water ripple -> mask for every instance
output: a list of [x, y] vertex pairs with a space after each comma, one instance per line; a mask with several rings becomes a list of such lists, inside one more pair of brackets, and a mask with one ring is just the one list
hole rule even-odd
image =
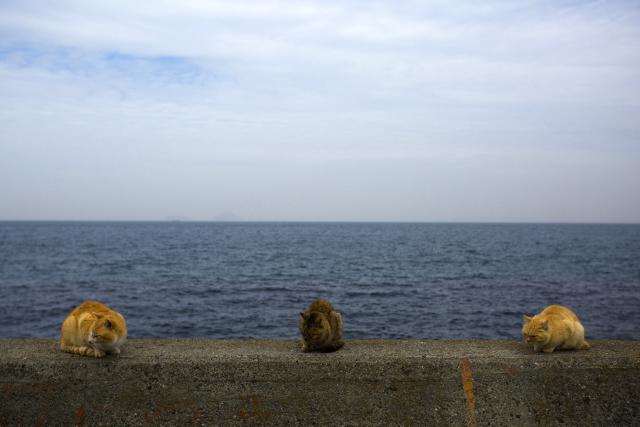
[[576, 310], [591, 338], [640, 339], [640, 225], [432, 224], [176, 223], [0, 223], [0, 337], [55, 337], [64, 316], [83, 299], [100, 299], [126, 315], [132, 337], [297, 338], [297, 316], [315, 297], [327, 296], [344, 315], [346, 338], [518, 338], [522, 313], [533, 314], [549, 304], [562, 303]]

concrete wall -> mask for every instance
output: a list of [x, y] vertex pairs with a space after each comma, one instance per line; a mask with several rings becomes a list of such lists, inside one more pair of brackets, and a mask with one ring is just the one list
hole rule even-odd
[[640, 342], [620, 341], [594, 341], [590, 351], [536, 354], [519, 343], [499, 341], [348, 341], [343, 350], [330, 354], [302, 354], [294, 341], [129, 340], [120, 356], [98, 360], [60, 353], [54, 340], [0, 340], [0, 426], [99, 425], [109, 426], [134, 425], [445, 425], [465, 426], [484, 425], [640, 425]]

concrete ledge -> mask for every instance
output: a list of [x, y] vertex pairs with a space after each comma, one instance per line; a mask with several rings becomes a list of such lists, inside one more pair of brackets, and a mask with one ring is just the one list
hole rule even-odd
[[54, 340], [0, 340], [0, 426], [35, 425], [233, 425], [256, 424], [281, 425], [578, 425], [636, 425], [640, 419], [640, 341], [592, 341], [593, 350], [577, 352], [558, 352], [550, 355], [534, 353], [519, 343], [502, 341], [372, 340], [348, 341], [344, 349], [332, 354], [303, 354], [295, 341], [131, 340], [124, 345], [122, 355], [98, 360], [60, 353]]

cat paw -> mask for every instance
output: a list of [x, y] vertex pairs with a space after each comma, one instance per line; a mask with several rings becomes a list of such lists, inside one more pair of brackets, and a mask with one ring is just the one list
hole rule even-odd
[[543, 352], [549, 354], [547, 353], [552, 353], [554, 351], [555, 347], [550, 347], [552, 348], [543, 348], [542, 350]]
[[111, 353], [117, 355], [119, 355], [121, 352], [119, 348], [116, 348], [112, 350]]
[[100, 350], [94, 349], [93, 348], [93, 352], [92, 356], [96, 358], [101, 358], [105, 356], [106, 354], [105, 352]]

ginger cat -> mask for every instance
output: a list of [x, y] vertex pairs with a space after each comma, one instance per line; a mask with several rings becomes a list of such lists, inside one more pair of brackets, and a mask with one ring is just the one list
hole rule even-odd
[[325, 352], [335, 351], [341, 348], [345, 344], [342, 340], [343, 324], [341, 314], [335, 310], [328, 300], [320, 298], [314, 301], [305, 312], [300, 312], [299, 326], [303, 339], [302, 352], [320, 351]]
[[580, 349], [585, 350], [591, 348], [584, 337], [584, 328], [576, 315], [569, 309], [560, 305], [550, 305], [540, 313], [532, 317], [523, 315], [524, 324], [522, 328], [522, 335], [525, 343], [533, 343], [534, 351], [542, 351], [546, 353], [550, 353], [557, 349]]
[[62, 351], [70, 353], [99, 358], [104, 357], [106, 353], [119, 354], [121, 345], [125, 342], [127, 333], [126, 323], [124, 317], [98, 301], [85, 301], [71, 312], [63, 322], [62, 327], [60, 345]]

